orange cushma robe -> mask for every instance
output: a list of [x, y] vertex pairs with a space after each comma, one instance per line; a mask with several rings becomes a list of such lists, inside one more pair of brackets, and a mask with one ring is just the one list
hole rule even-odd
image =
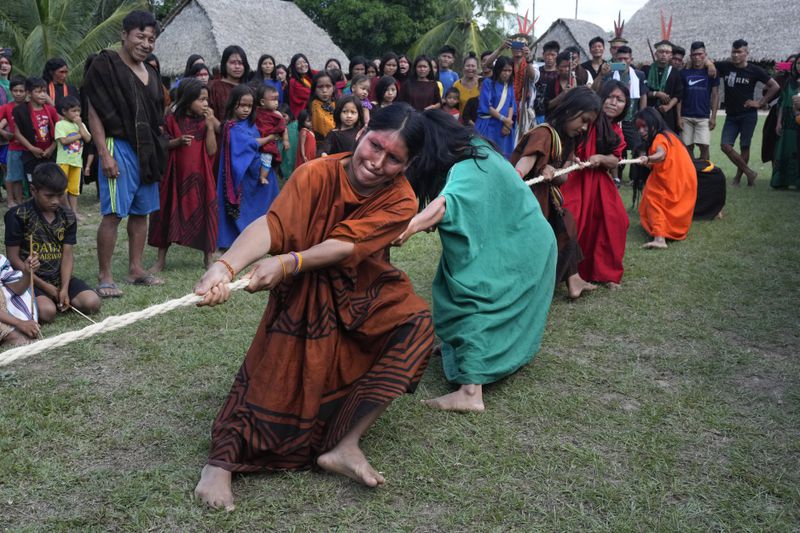
[[648, 153], [653, 155], [660, 146], [666, 153], [665, 161], [658, 163], [654, 163], [644, 189], [639, 207], [641, 224], [645, 231], [652, 236], [660, 236], [673, 240], [685, 240], [691, 225], [697, 196], [697, 179], [696, 170], [688, 152], [680, 140], [672, 134], [657, 134]]

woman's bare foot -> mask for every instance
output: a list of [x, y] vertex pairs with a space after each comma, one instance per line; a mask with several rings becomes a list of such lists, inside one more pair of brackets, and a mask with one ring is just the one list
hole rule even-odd
[[338, 445], [331, 450], [319, 456], [316, 463], [323, 469], [329, 472], [343, 475], [363, 484], [368, 487], [376, 487], [385, 483], [385, 478], [378, 472], [374, 470], [361, 450], [356, 444], [345, 443], [345, 441], [341, 441]]
[[207, 464], [203, 468], [201, 472], [201, 478], [196, 487], [194, 492], [195, 496], [209, 506], [216, 509], [223, 508], [229, 512], [234, 510], [235, 508], [231, 486], [232, 473], [219, 467], [212, 466]]
[[580, 297], [584, 291], [591, 291], [597, 289], [597, 286], [582, 279], [579, 274], [574, 274], [567, 279], [568, 294], [570, 299], [576, 299]]
[[430, 407], [443, 410], [449, 410], [463, 412], [483, 412], [485, 408], [482, 396], [482, 385], [470, 384], [460, 386], [457, 391], [432, 399], [421, 401]]
[[622, 287], [620, 283], [609, 282], [608, 285], [608, 289], [613, 291], [620, 290]]
[[667, 244], [664, 237], [655, 236], [653, 241], [648, 242], [643, 245], [643, 248], [648, 249], [664, 249], [669, 248]]
[[722, 211], [720, 211], [714, 218], [714, 220], [716, 220], [724, 218], [724, 215]]
[[168, 248], [159, 248], [156, 262], [153, 265], [149, 270], [150, 273], [158, 273], [164, 271], [166, 267], [166, 257]]

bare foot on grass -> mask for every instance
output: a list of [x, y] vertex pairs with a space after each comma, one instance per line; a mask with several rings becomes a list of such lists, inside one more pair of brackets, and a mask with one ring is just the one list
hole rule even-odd
[[368, 487], [374, 488], [385, 483], [385, 478], [371, 466], [363, 453], [357, 445], [352, 445], [341, 442], [335, 448], [319, 456], [316, 463], [325, 471], [346, 476]]
[[747, 186], [751, 187], [755, 186], [755, 181], [758, 175], [756, 171], [750, 170], [750, 172], [746, 172], [745, 174], [747, 178]]
[[435, 409], [456, 411], [463, 412], [483, 412], [485, 408], [482, 396], [482, 385], [468, 384], [470, 385], [462, 385], [457, 391], [432, 399], [421, 401], [426, 405]]
[[196, 487], [194, 492], [195, 496], [209, 506], [215, 509], [223, 508], [229, 512], [234, 510], [235, 508], [231, 486], [232, 473], [219, 467], [212, 466], [207, 464], [203, 468], [201, 474], [201, 478]]
[[669, 247], [663, 237], [655, 237], [654, 240], [644, 244], [642, 248], [649, 249], [665, 249]]
[[591, 291], [597, 289], [597, 286], [582, 279], [579, 274], [574, 274], [567, 279], [568, 294], [569, 298], [574, 300], [580, 297], [584, 291]]
[[608, 289], [613, 291], [620, 290], [622, 287], [623, 286], [619, 283], [609, 282], [608, 285]]

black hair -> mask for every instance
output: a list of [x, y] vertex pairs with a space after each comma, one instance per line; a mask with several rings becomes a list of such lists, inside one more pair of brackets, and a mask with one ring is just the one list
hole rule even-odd
[[483, 51], [480, 56], [481, 62], [487, 57], [493, 54], [493, 52], [491, 51]]
[[619, 80], [609, 79], [602, 84], [599, 91], [599, 98], [604, 102], [611, 94], [615, 89], [619, 89], [624, 95], [626, 102], [625, 108], [623, 110], [618, 116], [612, 119], [613, 122], [619, 122], [626, 116], [630, 103], [630, 92], [626, 85]]
[[543, 45], [543, 52], [554, 51], [557, 53], [561, 52], [560, 51], [560, 45], [557, 41], [553, 40], [549, 41]]
[[327, 67], [330, 62], [335, 62], [337, 66], [337, 68], [341, 73], [342, 67], [341, 63], [338, 59], [334, 58], [330, 58], [325, 61], [325, 70], [327, 70]]
[[190, 110], [191, 104], [199, 98], [203, 90], [207, 90], [206, 84], [197, 79], [192, 77], [183, 79], [176, 89], [176, 100], [173, 114], [178, 117], [188, 115]]
[[358, 74], [360, 75], [355, 75], [352, 79], [350, 83], [351, 93], [353, 89], [353, 88], [362, 83], [365, 81], [369, 82], [369, 78], [365, 75]]
[[223, 51], [220, 62], [220, 75], [222, 79], [228, 77], [227, 66], [228, 61], [233, 54], [238, 54], [243, 62], [244, 70], [241, 81], [245, 81], [249, 79], [250, 75], [250, 68], [245, 51], [239, 45], [228, 45]]
[[232, 89], [228, 98], [225, 111], [225, 116], [226, 120], [235, 120], [235, 110], [243, 96], [249, 95], [253, 97], [253, 106], [250, 114], [248, 118], [248, 123], [252, 125], [254, 123], [256, 114], [255, 111], [257, 104], [254, 93], [252, 88], [246, 84], [239, 84]]
[[439, 55], [443, 54], [444, 53], [450, 53], [455, 56], [456, 54], [456, 50], [453, 46], [446, 44], [439, 49], [438, 54]]
[[294, 115], [291, 110], [291, 108], [288, 103], [284, 103], [279, 105], [278, 110], [281, 114], [285, 114], [290, 119], [286, 122], [293, 122], [295, 119]]
[[316, 95], [316, 90], [320, 79], [326, 78], [330, 79], [333, 86], [333, 92], [331, 96], [331, 101], [335, 102], [337, 95], [336, 87], [331, 76], [325, 70], [319, 71], [313, 76], [311, 85], [310, 90], [310, 95], [307, 107], [310, 108], [312, 102], [318, 99]]
[[563, 61], [570, 61], [571, 63], [571, 52], [568, 50], [564, 50], [564, 51], [559, 53], [556, 58], [556, 66], [562, 62]]
[[738, 39], [734, 41], [733, 40], [732, 47], [734, 49], [739, 49], [743, 48], [748, 47], [748, 43], [746, 40], [742, 39]]
[[469, 51], [464, 58], [461, 64], [465, 64], [467, 60], [472, 59], [479, 63], [478, 59], [474, 51]]
[[686, 55], [686, 51], [683, 47], [677, 46], [673, 46], [673, 56], [677, 55], [682, 56], [682, 57]]
[[63, 116], [67, 110], [77, 107], [80, 108], [81, 104], [80, 100], [76, 96], [68, 95], [59, 102], [58, 112]]
[[380, 64], [378, 70], [378, 74], [381, 76], [385, 75], [384, 70], [387, 62], [393, 60], [394, 60], [397, 65], [396, 73], [399, 69], [399, 59], [397, 55], [393, 52], [387, 52], [381, 57]]
[[251, 83], [251, 88], [254, 88], [255, 95], [254, 106], [261, 106], [261, 101], [269, 94], [279, 94], [278, 89], [274, 85], [268, 84], [261, 82], [256, 85]]
[[42, 78], [36, 77], [28, 77], [25, 81], [25, 88], [27, 92], [31, 92], [34, 88], [40, 88], [44, 89], [47, 87], [47, 83]]
[[372, 61], [368, 61], [365, 68], [365, 73], [368, 73], [371, 68], [375, 73], [377, 77], [378, 72], [378, 69]]
[[499, 56], [496, 60], [493, 67], [492, 72], [492, 80], [499, 81], [500, 76], [504, 68], [509, 65], [512, 67], [512, 74], [509, 81], [513, 86], [514, 74], [514, 68], [513, 59], [507, 56]]
[[191, 71], [195, 63], [198, 59], [203, 61], [200, 63], [205, 63], [204, 59], [201, 55], [197, 54], [191, 54], [187, 59], [184, 71], [184, 77], [192, 76]]
[[156, 63], [155, 69], [160, 76], [160, 62], [158, 58], [154, 53], [149, 53], [144, 62], [148, 63], [148, 64], [153, 61]]
[[571, 54], [574, 54], [579, 57], [581, 54], [580, 49], [576, 46], [570, 46], [566, 48], [563, 51]]
[[632, 56], [632, 51], [631, 47], [626, 45], [621, 45], [623, 46], [619, 46], [616, 50], [616, 54], [624, 53], [631, 54]]
[[605, 39], [599, 36], [596, 36], [589, 41], [589, 47], [591, 48], [594, 44], [599, 42], [605, 46]]
[[67, 176], [57, 163], [49, 162], [45, 162], [37, 165], [34, 169], [31, 175], [31, 184], [38, 191], [46, 190], [52, 192], [61, 193], [65, 191], [68, 183]]
[[23, 76], [19, 75], [15, 75], [10, 79], [9, 86], [9, 91], [11, 90], [15, 87], [21, 84], [24, 88], [26, 83], [26, 78]]
[[65, 60], [61, 58], [50, 58], [46, 63], [43, 69], [42, 78], [48, 83], [53, 81], [53, 73], [57, 70], [64, 67], [68, 66]]
[[659, 112], [654, 108], [648, 107], [634, 114], [634, 122], [641, 120], [645, 123], [647, 131], [647, 137], [644, 141], [645, 149], [649, 149], [657, 134], [664, 134], [671, 145], [671, 138], [676, 135], [668, 126]]
[[142, 31], [151, 26], [157, 36], [160, 32], [160, 27], [154, 15], [150, 11], [136, 10], [129, 13], [122, 21], [122, 28], [125, 33], [129, 32], [135, 29]]
[[586, 86], [578, 86], [561, 94], [550, 102], [547, 117], [547, 123], [555, 129], [561, 139], [562, 147], [562, 157], [566, 157], [573, 152], [581, 139], [568, 137], [564, 130], [567, 122], [586, 112], [593, 112], [599, 115], [602, 111], [602, 101], [596, 93]]
[[297, 117], [298, 129], [304, 128], [307, 121], [311, 120], [311, 114], [306, 108], [300, 111]]
[[348, 74], [351, 78], [354, 76], [353, 71], [355, 67], [359, 65], [363, 65], [366, 73], [366, 68], [368, 63], [367, 59], [363, 56], [354, 56], [349, 63]]
[[206, 70], [210, 77], [211, 71], [208, 66], [203, 63], [197, 63], [192, 65], [189, 69], [184, 77], [188, 77], [193, 78], [197, 76], [202, 70]]
[[357, 122], [355, 126], [356, 129], [360, 129], [364, 123], [364, 118], [363, 107], [356, 97], [352, 95], [348, 95], [337, 100], [333, 115], [336, 127], [336, 128], [341, 129], [342, 125], [341, 120], [341, 116], [343, 109], [346, 104], [351, 103], [355, 106], [358, 116]]
[[415, 59], [411, 67], [409, 77], [412, 80], [418, 80], [416, 70], [417, 64], [425, 60], [428, 64], [429, 68], [428, 80], [435, 81], [435, 77], [433, 67], [432, 60], [429, 56], [425, 55], [418, 55]]
[[325, 71], [330, 77], [335, 86], [338, 83], [345, 81], [345, 77], [341, 70], [335, 68]]
[[690, 50], [693, 52], [699, 49], [705, 49], [705, 43], [702, 41], [695, 41], [691, 43]]
[[272, 80], [276, 80], [276, 76], [277, 64], [275, 59], [272, 55], [268, 54], [264, 54], [259, 57], [256, 68], [253, 74], [253, 79], [264, 80], [264, 74], [262, 68], [262, 64], [268, 59], [272, 60], [273, 66], [273, 70], [269, 78]]
[[288, 73], [290, 78], [292, 78], [298, 81], [302, 81], [302, 77], [295, 69], [295, 64], [297, 60], [301, 58], [305, 60], [308, 65], [308, 71], [306, 75], [311, 75], [311, 66], [309, 61], [305, 54], [299, 53], [295, 53], [292, 57], [290, 61]]
[[378, 81], [375, 87], [376, 102], [380, 105], [383, 101], [385, 94], [389, 87], [394, 86], [397, 88], [397, 82], [395, 78], [391, 76], [382, 76]]
[[610, 79], [603, 83], [599, 92], [599, 96], [602, 102], [609, 98], [612, 92], [618, 89], [621, 91], [625, 99], [625, 105], [620, 114], [615, 117], [609, 117], [603, 112], [599, 113], [595, 123], [596, 133], [596, 145], [597, 153], [605, 155], [612, 154], [622, 141], [621, 137], [614, 129], [612, 124], [620, 121], [626, 117], [630, 102], [629, 92], [626, 86], [617, 80]]

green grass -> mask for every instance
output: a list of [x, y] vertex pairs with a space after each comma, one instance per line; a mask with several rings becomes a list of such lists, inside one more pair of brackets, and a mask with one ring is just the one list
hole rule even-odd
[[[442, 414], [422, 407], [418, 400], [448, 391], [438, 359], [434, 359], [417, 393], [397, 400], [369, 433], [363, 445], [372, 462], [388, 479], [386, 487], [370, 491], [342, 478], [311, 472], [237, 477], [234, 486], [238, 509], [232, 514], [206, 510], [190, 497], [208, 450], [211, 423], [226, 394], [265, 306], [267, 295], [236, 294], [229, 304], [215, 309], [186, 309], [0, 369], [0, 529], [27, 531], [403, 530], [684, 531], [696, 530], [793, 531], [800, 522], [800, 395], [797, 357], [800, 247], [798, 192], [768, 189], [769, 166], [756, 165], [761, 177], [757, 188], [730, 188], [723, 220], [695, 223], [687, 240], [662, 253], [640, 249], [646, 237], [633, 213], [621, 291], [602, 289], [577, 303], [567, 303], [563, 290], [556, 293], [541, 351], [530, 365], [486, 391], [487, 412], [481, 415]], [[166, 287], [157, 290], [125, 286], [125, 298], [105, 301], [102, 317], [134, 310], [187, 293], [202, 272], [200, 252], [175, 248], [170, 253]], [[425, 234], [393, 253], [394, 261], [410, 275], [420, 293], [428, 299], [439, 250], [438, 236]], [[96, 214], [81, 226], [75, 273], [91, 282], [96, 272], [94, 233]], [[86, 325], [82, 318], [66, 315], [43, 331], [47, 337]], [[121, 241], [114, 265], [117, 279], [124, 277], [127, 252]], [[96, 211], [91, 186], [81, 201], [85, 212]], [[714, 149], [711, 153], [731, 176], [731, 165]]]

